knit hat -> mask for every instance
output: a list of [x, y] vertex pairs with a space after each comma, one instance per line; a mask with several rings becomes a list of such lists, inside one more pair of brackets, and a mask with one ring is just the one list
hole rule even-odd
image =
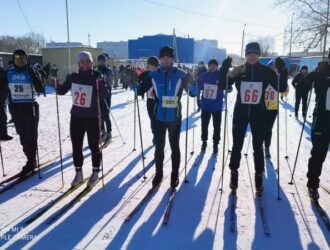
[[159, 58], [166, 56], [168, 56], [174, 58], [174, 55], [173, 48], [169, 46], [165, 46], [161, 48], [159, 54]]
[[28, 55], [26, 51], [21, 49], [18, 49], [14, 51], [13, 54], [13, 59], [15, 59], [15, 55], [23, 56], [27, 57], [25, 58], [28, 59]]
[[251, 54], [249, 53], [254, 53], [260, 55], [261, 53], [261, 51], [259, 43], [255, 42], [250, 42], [252, 43], [248, 43], [246, 46], [245, 53], [245, 55]]
[[213, 64], [217, 66], [218, 66], [218, 63], [216, 59], [212, 59], [208, 62], [208, 66], [211, 66], [209, 65]]
[[107, 59], [106, 55], [102, 54], [97, 57], [97, 61], [106, 61]]
[[79, 63], [80, 61], [85, 59], [86, 61], [86, 59], [90, 61], [91, 62], [93, 62], [93, 58], [91, 53], [87, 51], [82, 51], [78, 53], [77, 56], [77, 62]]
[[301, 68], [301, 70], [305, 70], [308, 71], [308, 66], [307, 65], [303, 65]]
[[158, 67], [159, 65], [159, 61], [157, 57], [156, 56], [152, 56], [148, 58], [147, 63], [153, 66]]

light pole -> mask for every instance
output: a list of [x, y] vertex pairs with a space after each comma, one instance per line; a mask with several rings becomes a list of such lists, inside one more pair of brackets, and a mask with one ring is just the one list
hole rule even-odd
[[244, 24], [243, 33], [242, 34], [242, 38], [241, 53], [241, 58], [243, 58], [243, 52], [244, 46], [245, 32], [246, 24]]

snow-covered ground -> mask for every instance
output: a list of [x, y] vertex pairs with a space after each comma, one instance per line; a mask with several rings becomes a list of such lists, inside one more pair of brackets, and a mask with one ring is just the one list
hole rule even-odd
[[[277, 200], [276, 125], [273, 131], [273, 142], [271, 147], [272, 159], [266, 161], [264, 203], [265, 213], [271, 234], [267, 237], [264, 233], [258, 204], [255, 199], [253, 178], [254, 170], [252, 144], [246, 152], [250, 133], [247, 133], [242, 155], [239, 179], [236, 214], [237, 219], [236, 232], [230, 232], [230, 205], [228, 144], [231, 148], [232, 111], [236, 97], [234, 92], [229, 97], [229, 130], [225, 151], [224, 191], [220, 193], [223, 145], [222, 143], [217, 157], [212, 156], [212, 142], [209, 138], [209, 146], [204, 156], [199, 155], [200, 145], [200, 113], [192, 113], [194, 102], [190, 97], [187, 177], [188, 183], [184, 183], [185, 135], [185, 119], [183, 120], [181, 138], [181, 182], [175, 198], [169, 222], [166, 226], [162, 225], [162, 219], [168, 198], [169, 178], [171, 167], [169, 143], [166, 144], [165, 162], [165, 178], [159, 190], [147, 205], [143, 206], [130, 221], [125, 222], [125, 218], [150, 188], [154, 170], [152, 164], [154, 149], [151, 145], [152, 140], [145, 101], [140, 101], [143, 137], [146, 157], [147, 179], [139, 178], [142, 173], [142, 166], [139, 135], [137, 128], [136, 151], [132, 150], [134, 146], [134, 111], [133, 94], [120, 89], [114, 91], [112, 102], [112, 112], [125, 141], [124, 145], [113, 122], [114, 142], [103, 151], [105, 179], [103, 188], [101, 182], [68, 211], [52, 224], [48, 225], [47, 220], [77, 195], [84, 187], [80, 188], [62, 200], [30, 225], [25, 226], [25, 221], [69, 188], [74, 175], [69, 134], [69, 125], [71, 101], [71, 95], [59, 96], [62, 140], [64, 163], [64, 175], [65, 187], [61, 187], [60, 161], [42, 170], [42, 180], [36, 175], [12, 189], [0, 195], [0, 249], [135, 249], [139, 250], [170, 249], [204, 250], [211, 249], [330, 249], [330, 234], [317, 213], [312, 207], [305, 188], [307, 164], [311, 148], [310, 125], [306, 124], [297, 165], [294, 185], [289, 185], [302, 125], [296, 121], [293, 114], [294, 97], [291, 90], [287, 105], [281, 105], [280, 120], [280, 193], [281, 201]], [[41, 163], [59, 156], [55, 97], [52, 93], [45, 98], [40, 96], [39, 154]], [[12, 124], [8, 132], [15, 137], [14, 141], [1, 143], [7, 177], [1, 177], [0, 181], [18, 172], [26, 161]], [[330, 154], [328, 154], [320, 182], [330, 189]], [[90, 150], [85, 149], [84, 176], [88, 177], [91, 172]], [[330, 214], [330, 196], [320, 188], [321, 204]], [[186, 95], [182, 98], [183, 106], [183, 117], [186, 117]], [[287, 110], [288, 130], [285, 134], [285, 110]], [[284, 158], [286, 154], [286, 135], [288, 140], [288, 161]], [[213, 130], [210, 125], [210, 139]]]

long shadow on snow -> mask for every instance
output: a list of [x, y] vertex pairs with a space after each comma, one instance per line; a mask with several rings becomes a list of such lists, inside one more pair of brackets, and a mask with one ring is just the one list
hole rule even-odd
[[[255, 204], [256, 218], [254, 239], [252, 245], [252, 249], [303, 249], [301, 242], [299, 230], [297, 222], [295, 219], [295, 213], [292, 209], [290, 202], [287, 197], [282, 188], [280, 188], [280, 193], [281, 201], [277, 200], [277, 175], [273, 164], [271, 160], [267, 158], [265, 167], [264, 184], [263, 204], [265, 211], [266, 217], [269, 227], [271, 233], [268, 237], [264, 235], [260, 212], [257, 201], [255, 199]], [[282, 181], [281, 185], [285, 185], [284, 181]], [[252, 178], [254, 178], [253, 174]]]
[[[108, 183], [105, 184], [105, 187], [92, 195], [85, 201], [71, 214], [62, 222], [44, 236], [32, 247], [29, 249], [42, 249], [49, 248], [49, 246], [55, 242], [60, 242], [65, 249], [74, 249], [77, 244], [88, 234], [92, 227], [96, 225], [104, 216], [106, 214], [119, 204], [129, 189], [135, 182], [139, 180], [135, 174], [130, 180], [123, 184], [122, 183], [132, 170], [141, 160], [141, 156], [140, 154], [132, 160], [125, 168]], [[32, 235], [40, 235], [47, 226], [46, 224], [41, 224], [30, 232], [27, 234]], [[11, 248], [14, 249], [20, 249], [28, 243], [22, 239], [14, 243]], [[151, 146], [145, 150], [145, 154], [151, 150], [153, 146]], [[54, 213], [45, 219], [44, 221], [46, 221], [56, 213], [55, 211]], [[99, 185], [94, 188], [100, 188]]]
[[[55, 162], [45, 169], [41, 170], [42, 179], [38, 179], [38, 173], [35, 173], [34, 175], [20, 183], [11, 189], [10, 189], [1, 195], [0, 196], [0, 204], [5, 202], [15, 197], [28, 190], [46, 180], [58, 174], [61, 170], [60, 159]], [[64, 157], [63, 156], [63, 170], [73, 165], [72, 154], [70, 154]], [[88, 157], [91, 153], [89, 151], [88, 153], [84, 155], [84, 158]], [[68, 160], [71, 159], [69, 162], [65, 163], [64, 162]], [[84, 151], [88, 150], [88, 148], [86, 148], [82, 151]]]
[[[196, 236], [196, 231], [200, 224], [203, 215], [205, 215], [205, 210], [206, 201], [214, 172], [213, 169], [216, 163], [216, 159], [212, 155], [200, 180], [197, 183], [197, 175], [200, 170], [198, 165], [191, 167], [187, 176], [189, 183], [182, 185], [176, 195], [169, 223], [165, 226], [155, 229], [162, 220], [168, 198], [168, 192], [165, 193], [160, 203], [150, 216], [146, 222], [141, 225], [133, 235], [131, 240], [128, 244], [127, 249], [155, 249], [155, 245], [158, 250], [165, 249], [190, 249], [188, 250], [199, 249], [208, 250], [213, 248], [214, 234], [210, 229], [205, 229]], [[138, 218], [135, 218], [130, 225], [123, 225], [108, 247], [108, 249], [120, 249], [135, 223], [137, 222]], [[200, 164], [203, 159], [199, 159]]]
[[[201, 117], [200, 114], [192, 113], [188, 116], [188, 130], [190, 130], [195, 127], [196, 129], [197, 127], [196, 122], [197, 124], [197, 122], [200, 118]], [[181, 132], [187, 131], [186, 130], [186, 125], [187, 117], [182, 120], [181, 128]]]

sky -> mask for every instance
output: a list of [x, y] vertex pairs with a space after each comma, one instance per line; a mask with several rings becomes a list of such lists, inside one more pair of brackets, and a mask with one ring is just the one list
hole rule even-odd
[[[245, 42], [251, 41], [261, 36], [273, 36], [275, 40], [275, 52], [282, 54], [288, 51], [283, 46], [284, 29], [289, 27], [292, 13], [283, 7], [275, 5], [276, 0], [119, 0], [68, 0], [70, 41], [88, 43], [88, 34], [91, 33], [91, 46], [96, 46], [96, 42], [103, 41], [115, 41], [135, 39], [144, 35], [171, 34], [175, 27], [177, 36], [185, 37], [189, 36], [196, 39], [218, 39], [219, 47], [227, 49], [227, 53], [233, 53], [240, 54], [243, 28], [246, 22], [246, 32]], [[0, 16], [2, 20], [0, 35], [21, 36], [32, 31], [43, 34], [47, 41], [63, 42], [67, 41], [65, 0], [0, 0]]]

